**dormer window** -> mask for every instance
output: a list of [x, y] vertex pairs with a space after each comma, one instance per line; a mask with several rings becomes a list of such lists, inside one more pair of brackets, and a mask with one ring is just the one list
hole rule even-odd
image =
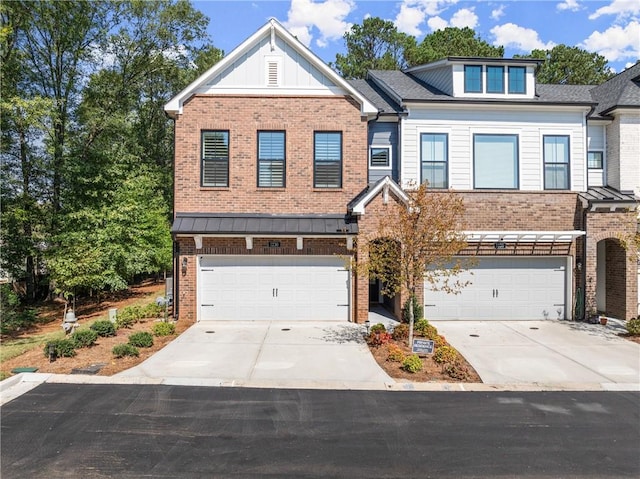
[[525, 67], [519, 67], [514, 66], [508, 67], [509, 83], [509, 87], [508, 92], [511, 94], [526, 94], [526, 82], [525, 75], [526, 71]]
[[487, 93], [497, 93], [501, 94], [504, 93], [504, 67], [500, 66], [487, 66]]
[[464, 65], [464, 77], [465, 93], [483, 93], [482, 76], [482, 66], [478, 65]]

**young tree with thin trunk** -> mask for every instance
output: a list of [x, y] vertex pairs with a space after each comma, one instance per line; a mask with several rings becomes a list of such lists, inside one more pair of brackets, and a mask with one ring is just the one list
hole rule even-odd
[[430, 190], [425, 183], [406, 192], [409, 198], [408, 204], [398, 203], [392, 206], [391, 213], [381, 220], [376, 231], [359, 239], [362, 256], [358, 260], [360, 273], [381, 281], [383, 285], [382, 294], [392, 296], [398, 293], [408, 293], [410, 301], [409, 311], [410, 347], [413, 340], [413, 327], [414, 321], [413, 300], [419, 288], [423, 288], [425, 281], [429, 283], [432, 289], [456, 293], [469, 283], [460, 281], [457, 276], [466, 269], [463, 263], [455, 258], [467, 245], [461, 226], [464, 210], [463, 200], [460, 196], [450, 192]]

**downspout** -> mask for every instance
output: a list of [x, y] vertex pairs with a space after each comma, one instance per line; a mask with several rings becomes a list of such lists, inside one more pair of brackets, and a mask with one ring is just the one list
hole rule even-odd
[[174, 263], [173, 286], [174, 290], [173, 299], [173, 315], [174, 321], [177, 321], [179, 317], [179, 300], [180, 296], [179, 292], [179, 278], [180, 274], [179, 265], [180, 248], [177, 239], [174, 234], [173, 243], [173, 259]]

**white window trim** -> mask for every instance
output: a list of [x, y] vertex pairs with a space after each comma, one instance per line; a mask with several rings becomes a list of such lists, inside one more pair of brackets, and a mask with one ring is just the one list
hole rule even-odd
[[[574, 158], [573, 151], [574, 139], [573, 130], [541, 129], [539, 139], [539, 151], [540, 163], [539, 167], [540, 171], [540, 180], [539, 185], [540, 191], [574, 191], [574, 174], [576, 169], [578, 169], [576, 165], [576, 158]], [[569, 186], [567, 190], [545, 189], [545, 176], [544, 139], [545, 136], [569, 136]], [[584, 171], [587, 172], [587, 150], [584, 151]]]
[[[393, 162], [392, 149], [391, 145], [386, 144], [384, 145], [379, 145], [373, 144], [369, 146], [369, 170], [391, 170], [393, 167]], [[372, 166], [371, 162], [372, 158], [372, 149], [387, 149], [388, 151], [389, 165], [384, 167], [380, 166]]]
[[[470, 188], [474, 191], [489, 191], [493, 190], [516, 191], [522, 191], [522, 164], [523, 160], [522, 141], [524, 132], [522, 129], [506, 128], [493, 128], [470, 128], [469, 133], [470, 169]], [[514, 135], [518, 137], [518, 184], [517, 188], [510, 188], [506, 189], [500, 188], [476, 188], [475, 183], [475, 145], [474, 138], [476, 134], [483, 135]]]

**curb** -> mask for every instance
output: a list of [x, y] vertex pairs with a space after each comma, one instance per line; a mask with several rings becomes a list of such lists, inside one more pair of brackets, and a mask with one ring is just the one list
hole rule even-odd
[[276, 389], [320, 389], [343, 390], [383, 390], [393, 392], [551, 392], [574, 391], [593, 391], [640, 392], [640, 383], [559, 383], [549, 384], [527, 383], [496, 384], [474, 383], [457, 383], [361, 382], [332, 381], [328, 382], [310, 381], [272, 381], [263, 381], [191, 378], [164, 378], [99, 376], [50, 374], [46, 373], [22, 373], [0, 382], [0, 404], [1, 406], [44, 383], [61, 384], [101, 384], [124, 385], [156, 385], [179, 386], [210, 387], [261, 388]]

